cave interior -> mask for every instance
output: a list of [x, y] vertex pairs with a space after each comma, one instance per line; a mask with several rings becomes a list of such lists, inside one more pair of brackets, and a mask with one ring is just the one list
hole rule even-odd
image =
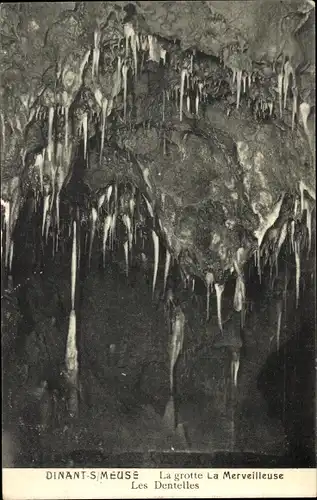
[[166, 464], [240, 465], [272, 463], [310, 466], [315, 463], [315, 172], [315, 9], [313, 1], [90, 2], [2, 3], [0, 9], [1, 278], [1, 305], [3, 408], [3, 427], [9, 450], [5, 457], [9, 466], [99, 464], [152, 466]]

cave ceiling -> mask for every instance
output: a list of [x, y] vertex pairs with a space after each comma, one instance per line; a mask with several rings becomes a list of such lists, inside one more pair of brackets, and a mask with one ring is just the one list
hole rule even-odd
[[315, 198], [315, 18], [314, 1], [291, 1], [113, 2], [54, 2], [1, 4], [0, 52], [1, 166], [1, 202], [6, 234], [5, 254], [7, 263], [10, 257], [10, 243], [20, 207], [29, 190], [43, 197], [43, 229], [59, 231], [58, 200], [78, 171], [88, 195], [79, 207], [95, 223], [99, 222], [103, 234], [114, 228], [114, 214], [122, 219], [129, 237], [136, 219], [135, 210], [139, 196], [146, 210], [138, 210], [139, 219], [145, 218], [154, 235], [158, 234], [170, 255], [179, 261], [186, 275], [198, 275], [206, 282], [221, 285], [229, 272], [241, 273], [244, 262], [255, 253], [259, 264], [261, 255], [269, 255], [273, 262], [288, 231], [294, 240], [303, 232], [296, 229], [306, 211], [307, 238], [311, 238], [311, 220]]

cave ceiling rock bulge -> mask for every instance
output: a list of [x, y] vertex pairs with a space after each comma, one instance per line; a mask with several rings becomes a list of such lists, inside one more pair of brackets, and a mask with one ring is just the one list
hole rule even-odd
[[[96, 206], [91, 201], [90, 211], [92, 244], [101, 207], [106, 203], [108, 209], [103, 222], [103, 248], [110, 234], [114, 237], [119, 210], [127, 232], [125, 260], [132, 243], [135, 192], [131, 189], [126, 202], [117, 201], [118, 185], [123, 180], [133, 186], [142, 186], [144, 205], [151, 220], [155, 267], [159, 258], [157, 235], [161, 236], [167, 247], [165, 271], [169, 268], [170, 255], [179, 260], [185, 271], [202, 277], [209, 291], [214, 287], [217, 297], [219, 326], [221, 327], [221, 298], [226, 272], [237, 274], [236, 308], [240, 308], [243, 292], [242, 254], [246, 260], [255, 251], [260, 274], [261, 244], [265, 244], [265, 234], [277, 223], [272, 235], [277, 250], [285, 229], [285, 221], [278, 222], [286, 190], [313, 194], [315, 181], [309, 168], [304, 167], [310, 136], [308, 122], [313, 104], [302, 91], [300, 74], [309, 58], [301, 45], [300, 30], [311, 14], [313, 6], [305, 2], [280, 2], [267, 10], [262, 2], [248, 2], [248, 15], [235, 15], [245, 11], [245, 2], [134, 2], [136, 12], [131, 20], [125, 20], [124, 2], [92, 2], [65, 6], [55, 3], [47, 8], [30, 4], [1, 7], [5, 43], [0, 56], [4, 76], [1, 83], [1, 168], [3, 173], [2, 204], [7, 234], [5, 256], [8, 265], [12, 231], [18, 211], [20, 192], [14, 179], [27, 169], [31, 181], [44, 197], [43, 234], [48, 232], [51, 212], [55, 203], [57, 233], [59, 229], [59, 198], [62, 188], [69, 182], [74, 164], [74, 151], [83, 139], [83, 155], [89, 167], [85, 174], [93, 199], [97, 196]], [[160, 99], [160, 120], [153, 115], [153, 127], [143, 127], [144, 133], [132, 131], [132, 139], [123, 141], [123, 150], [112, 151], [106, 144], [109, 137], [107, 121], [114, 122], [127, 134], [133, 125], [131, 89], [142, 77], [143, 66], [149, 63], [162, 67], [168, 77], [156, 100]], [[256, 148], [242, 137], [231, 137], [231, 145], [218, 128], [208, 128], [208, 136], [202, 137], [194, 129], [192, 118], [199, 122], [200, 102], [206, 100], [208, 93], [217, 98], [221, 91], [225, 103], [233, 103], [236, 108], [252, 105], [259, 123], [254, 119]], [[35, 146], [26, 143], [25, 138], [32, 136], [29, 132], [40, 120], [43, 126], [45, 138]], [[284, 135], [273, 125], [260, 122], [266, 119], [288, 119], [289, 112], [292, 132], [286, 126]], [[97, 129], [100, 142], [97, 151], [89, 152], [89, 139], [95, 136]], [[167, 128], [163, 135], [164, 148], [169, 140], [169, 151], [152, 146], [160, 141], [163, 124]], [[198, 51], [219, 61], [214, 64], [196, 56]], [[300, 260], [298, 253], [298, 243], [294, 243], [296, 262]], [[177, 128], [174, 113], [185, 127]], [[144, 159], [142, 149], [147, 143], [149, 151]], [[159, 210], [159, 222], [156, 228], [155, 210]], [[153, 270], [154, 289], [157, 270]], [[35, 151], [31, 162], [28, 152]], [[48, 27], [43, 27], [43, 13]], [[273, 35], [268, 37], [264, 25]], [[208, 118], [214, 126], [211, 111]], [[300, 137], [302, 126], [306, 137]], [[292, 137], [297, 146], [292, 148]]]

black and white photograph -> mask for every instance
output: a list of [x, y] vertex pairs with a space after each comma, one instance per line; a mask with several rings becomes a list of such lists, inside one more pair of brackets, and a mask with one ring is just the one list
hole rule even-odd
[[[61, 470], [85, 469], [207, 469], [217, 473], [217, 469], [316, 469], [316, 310], [315, 59], [315, 4], [314, 0], [184, 1], [128, 1], [105, 2], [4, 2], [0, 4], [0, 85], [2, 455], [3, 468]], [[156, 476], [156, 495], [167, 494], [162, 474]], [[183, 477], [183, 489], [193, 488], [187, 495], [200, 495]]]

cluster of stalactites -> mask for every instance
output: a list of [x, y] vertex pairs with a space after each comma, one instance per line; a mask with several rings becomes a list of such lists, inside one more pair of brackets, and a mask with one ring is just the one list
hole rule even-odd
[[[258, 241], [258, 247], [254, 255], [260, 281], [261, 281], [262, 269], [263, 265], [270, 264], [270, 273], [272, 277], [271, 283], [273, 287], [275, 279], [278, 275], [278, 260], [281, 249], [288, 236], [290, 244], [290, 252], [294, 254], [295, 263], [296, 289], [296, 307], [298, 307], [300, 295], [301, 265], [301, 260], [305, 252], [309, 254], [311, 250], [312, 234], [312, 215], [315, 205], [315, 196], [312, 190], [302, 181], [299, 182], [299, 192], [300, 196], [295, 198], [294, 205], [294, 212], [287, 218], [280, 216], [284, 197], [283, 195], [271, 212], [265, 218], [261, 218], [259, 228], [255, 231], [255, 235]], [[304, 219], [306, 226], [306, 231], [303, 225], [303, 216], [305, 215]], [[275, 267], [275, 277], [272, 275]], [[264, 261], [262, 266], [261, 261]]]

